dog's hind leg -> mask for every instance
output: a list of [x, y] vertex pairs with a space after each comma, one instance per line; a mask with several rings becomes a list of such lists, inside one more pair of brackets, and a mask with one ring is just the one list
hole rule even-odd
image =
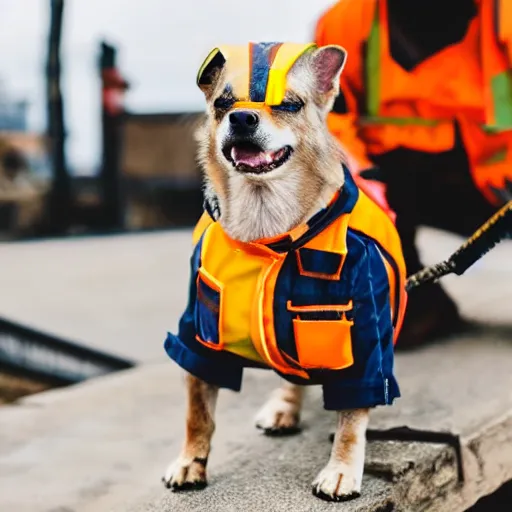
[[284, 381], [281, 387], [275, 390], [269, 399], [260, 410], [256, 417], [256, 424], [257, 428], [262, 429], [266, 435], [273, 436], [294, 434], [300, 431], [299, 424], [304, 391], [304, 387], [300, 386]]
[[219, 389], [187, 373], [185, 377], [187, 392], [186, 438], [180, 455], [167, 469], [163, 481], [167, 488], [174, 490], [202, 489], [207, 485], [206, 470], [207, 461], [210, 450], [211, 439], [215, 428], [214, 419], [215, 407]]
[[338, 422], [329, 462], [319, 474], [313, 483], [313, 494], [320, 498], [330, 501], [345, 501], [359, 496], [361, 488], [364, 466], [366, 439], [366, 432], [369, 416], [369, 409], [356, 409], [338, 412]]

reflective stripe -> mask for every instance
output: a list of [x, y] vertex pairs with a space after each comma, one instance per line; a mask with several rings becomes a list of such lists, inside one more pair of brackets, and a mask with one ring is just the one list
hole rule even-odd
[[493, 154], [488, 158], [482, 162], [482, 165], [491, 165], [506, 161], [507, 151], [506, 149], [502, 149]]
[[376, 5], [375, 13], [367, 43], [367, 47], [365, 63], [366, 79], [366, 90], [367, 102], [366, 107], [368, 116], [374, 117], [378, 115], [380, 103], [380, 74], [381, 70], [380, 59], [380, 37], [379, 6], [377, 0]]
[[287, 84], [287, 74], [293, 65], [302, 54], [311, 49], [317, 46], [313, 43], [304, 44], [292, 43], [288, 43], [279, 47], [270, 68], [268, 78], [268, 83], [266, 88], [265, 103], [268, 105], [280, 105], [284, 98]]
[[[407, 117], [367, 116], [361, 116], [356, 119], [356, 124], [360, 126], [382, 125], [405, 126], [422, 126], [430, 128], [438, 127], [441, 123], [452, 123], [456, 121], [456, 118], [450, 119], [431, 119]], [[490, 134], [512, 130], [512, 122], [509, 126], [498, 126], [482, 124], [478, 125], [482, 130]]]
[[443, 122], [453, 122], [453, 120], [447, 119], [440, 120], [409, 117], [397, 117], [375, 116], [362, 116], [357, 119], [357, 124], [364, 126], [364, 125], [379, 124], [388, 124], [400, 126], [407, 126], [412, 125], [433, 127], [438, 125]]
[[219, 54], [220, 50], [219, 48], [214, 48], [208, 55], [205, 59], [203, 63], [200, 67], [197, 74], [196, 79], [197, 84], [198, 84], [202, 83], [203, 75], [203, 74], [208, 66], [214, 59]]
[[512, 129], [512, 75], [511, 70], [507, 70], [491, 78], [491, 88], [494, 107], [495, 126], [491, 127], [498, 131], [507, 130]]

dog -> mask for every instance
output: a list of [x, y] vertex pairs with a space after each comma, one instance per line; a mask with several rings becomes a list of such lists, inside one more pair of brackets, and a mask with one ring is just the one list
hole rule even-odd
[[196, 228], [189, 302], [180, 322], [178, 336], [169, 333], [164, 345], [169, 356], [186, 370], [187, 405], [185, 442], [181, 454], [168, 468], [162, 481], [174, 491], [203, 488], [206, 484], [206, 468], [214, 426], [214, 411], [219, 388], [240, 389], [243, 367], [251, 366], [274, 369], [284, 380], [258, 414], [255, 423], [266, 435], [290, 434], [298, 431], [305, 384], [322, 384], [325, 409], [337, 411], [338, 420], [330, 458], [312, 484], [314, 495], [326, 500], [343, 501], [360, 495], [364, 466], [366, 430], [371, 407], [391, 404], [400, 392], [393, 374], [393, 348], [405, 309], [405, 268], [398, 235], [390, 218], [356, 186], [346, 166], [342, 149], [329, 131], [326, 120], [339, 91], [339, 81], [347, 56], [340, 46], [317, 47], [313, 44], [251, 43], [246, 46], [219, 47], [212, 51], [198, 73], [198, 84], [207, 99], [207, 116], [197, 135], [200, 161], [205, 172], [205, 213]]

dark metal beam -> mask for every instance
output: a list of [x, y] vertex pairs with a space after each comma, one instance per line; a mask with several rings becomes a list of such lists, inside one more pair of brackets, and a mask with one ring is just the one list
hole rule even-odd
[[65, 234], [70, 222], [70, 196], [71, 190], [65, 151], [65, 142], [64, 109], [60, 81], [61, 72], [60, 51], [64, 6], [64, 0], [50, 0], [50, 7], [51, 11], [46, 72], [47, 120], [47, 133], [53, 169], [53, 184], [50, 196], [49, 211], [49, 230], [55, 234]]
[[120, 230], [124, 228], [124, 204], [120, 164], [122, 119], [124, 114], [123, 95], [129, 84], [120, 76], [116, 66], [117, 51], [115, 47], [102, 41], [99, 63], [102, 87], [102, 162], [100, 174], [104, 215], [104, 229], [109, 230]]
[[20, 376], [33, 377], [43, 381], [63, 385], [81, 381], [92, 377], [134, 367], [134, 362], [104, 352], [89, 348], [11, 321], [0, 317], [0, 368]]

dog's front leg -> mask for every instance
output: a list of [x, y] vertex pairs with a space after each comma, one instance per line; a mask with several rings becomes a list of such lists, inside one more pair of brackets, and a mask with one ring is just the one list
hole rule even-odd
[[265, 434], [270, 436], [289, 435], [299, 432], [299, 424], [304, 392], [304, 387], [283, 381], [282, 386], [274, 391], [271, 396], [257, 414], [256, 419], [256, 427], [263, 430]]
[[214, 419], [214, 412], [219, 389], [187, 373], [185, 378], [188, 398], [186, 422], [186, 433], [185, 442], [180, 455], [167, 469], [163, 480], [167, 488], [174, 490], [202, 489], [207, 485], [206, 472], [207, 461], [210, 450], [211, 439], [215, 428]]
[[313, 493], [320, 498], [331, 501], [345, 501], [359, 496], [363, 477], [367, 426], [369, 417], [369, 409], [356, 409], [338, 412], [338, 422], [329, 462], [319, 474], [313, 483]]

